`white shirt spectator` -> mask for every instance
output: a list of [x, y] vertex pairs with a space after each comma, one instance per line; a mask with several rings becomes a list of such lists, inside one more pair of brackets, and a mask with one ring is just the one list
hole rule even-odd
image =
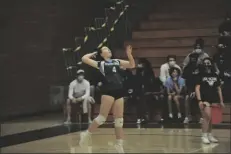
[[[165, 81], [168, 80], [166, 79], [170, 77], [169, 73], [169, 69], [170, 69], [169, 63], [164, 63], [166, 64], [162, 64], [160, 70], [160, 79], [163, 84], [165, 84]], [[181, 70], [180, 66], [176, 64], [175, 63], [173, 67], [175, 67]]]
[[77, 80], [73, 80], [71, 83], [70, 82], [68, 95], [69, 99], [73, 100], [71, 99], [82, 97], [83, 100], [84, 98], [84, 100], [90, 96], [90, 84], [87, 80], [83, 79], [83, 80], [80, 84]]

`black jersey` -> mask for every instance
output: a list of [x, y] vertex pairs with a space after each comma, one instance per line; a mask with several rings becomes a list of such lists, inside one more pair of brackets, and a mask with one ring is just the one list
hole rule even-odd
[[123, 89], [123, 79], [120, 72], [120, 61], [116, 59], [111, 59], [113, 60], [106, 61], [102, 61], [98, 62], [98, 67], [100, 71], [103, 75], [104, 77], [103, 81], [103, 85], [102, 90], [107, 91], [114, 90]]
[[207, 102], [212, 103], [218, 101], [218, 93], [217, 88], [221, 85], [219, 76], [215, 73], [208, 74], [206, 73], [200, 73], [198, 76], [197, 81], [197, 85], [200, 85], [200, 89], [201, 97], [202, 101], [209, 101]]

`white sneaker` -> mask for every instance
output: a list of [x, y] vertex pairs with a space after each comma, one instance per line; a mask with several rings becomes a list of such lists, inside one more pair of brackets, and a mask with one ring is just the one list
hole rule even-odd
[[63, 123], [66, 125], [72, 124], [71, 123], [71, 121], [68, 120]]
[[212, 134], [209, 134], [208, 137], [209, 141], [213, 143], [218, 143], [218, 141], [214, 136], [213, 138]]
[[189, 118], [187, 117], [186, 116], [183, 123], [186, 124], [190, 123], [189, 122]]
[[171, 113], [169, 113], [169, 118], [173, 118], [173, 114]]
[[203, 122], [203, 118], [200, 118], [199, 123], [202, 124]]
[[117, 152], [120, 153], [124, 153], [124, 151], [123, 146], [119, 144], [115, 144], [114, 146]]
[[181, 113], [178, 113], [178, 118], [179, 120], [182, 116]]
[[207, 136], [202, 136], [201, 138], [203, 143], [206, 144], [210, 144], [210, 142]]
[[88, 121], [89, 124], [93, 123], [92, 122], [91, 118], [89, 118]]
[[140, 124], [141, 123], [141, 119], [137, 119], [137, 124]]
[[90, 134], [86, 132], [81, 132], [80, 134], [80, 138], [79, 145], [82, 146], [89, 146], [87, 145], [92, 144], [90, 143], [91, 141], [91, 134]]

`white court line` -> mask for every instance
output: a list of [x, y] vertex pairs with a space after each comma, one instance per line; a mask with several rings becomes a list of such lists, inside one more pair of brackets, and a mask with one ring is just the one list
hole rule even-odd
[[202, 145], [202, 147], [198, 149], [187, 152], [188, 153], [194, 153], [204, 149], [204, 150], [208, 150], [206, 151], [211, 150], [207, 153], [210, 153], [212, 150], [214, 148], [220, 144], [210, 144], [208, 145]]

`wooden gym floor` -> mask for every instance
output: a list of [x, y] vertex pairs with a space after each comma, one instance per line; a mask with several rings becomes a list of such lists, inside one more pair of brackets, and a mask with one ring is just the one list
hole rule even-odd
[[[202, 145], [200, 138], [201, 132], [199, 124], [191, 124], [186, 126], [182, 124], [168, 124], [161, 125], [152, 123], [145, 126], [141, 126], [133, 123], [124, 125], [125, 135], [125, 140], [124, 149], [126, 153], [230, 153], [230, 124], [223, 124], [214, 126], [214, 135], [220, 140], [219, 144]], [[58, 124], [47, 127], [32, 130], [28, 130], [21, 132], [17, 132], [10, 134], [1, 135], [0, 141], [1, 145], [1, 153], [117, 153], [113, 147], [115, 140], [113, 124], [109, 123], [100, 128], [93, 134], [92, 139], [93, 143], [91, 147], [80, 148], [78, 145], [79, 137], [79, 132], [87, 127], [86, 125], [75, 124], [69, 125]]]

